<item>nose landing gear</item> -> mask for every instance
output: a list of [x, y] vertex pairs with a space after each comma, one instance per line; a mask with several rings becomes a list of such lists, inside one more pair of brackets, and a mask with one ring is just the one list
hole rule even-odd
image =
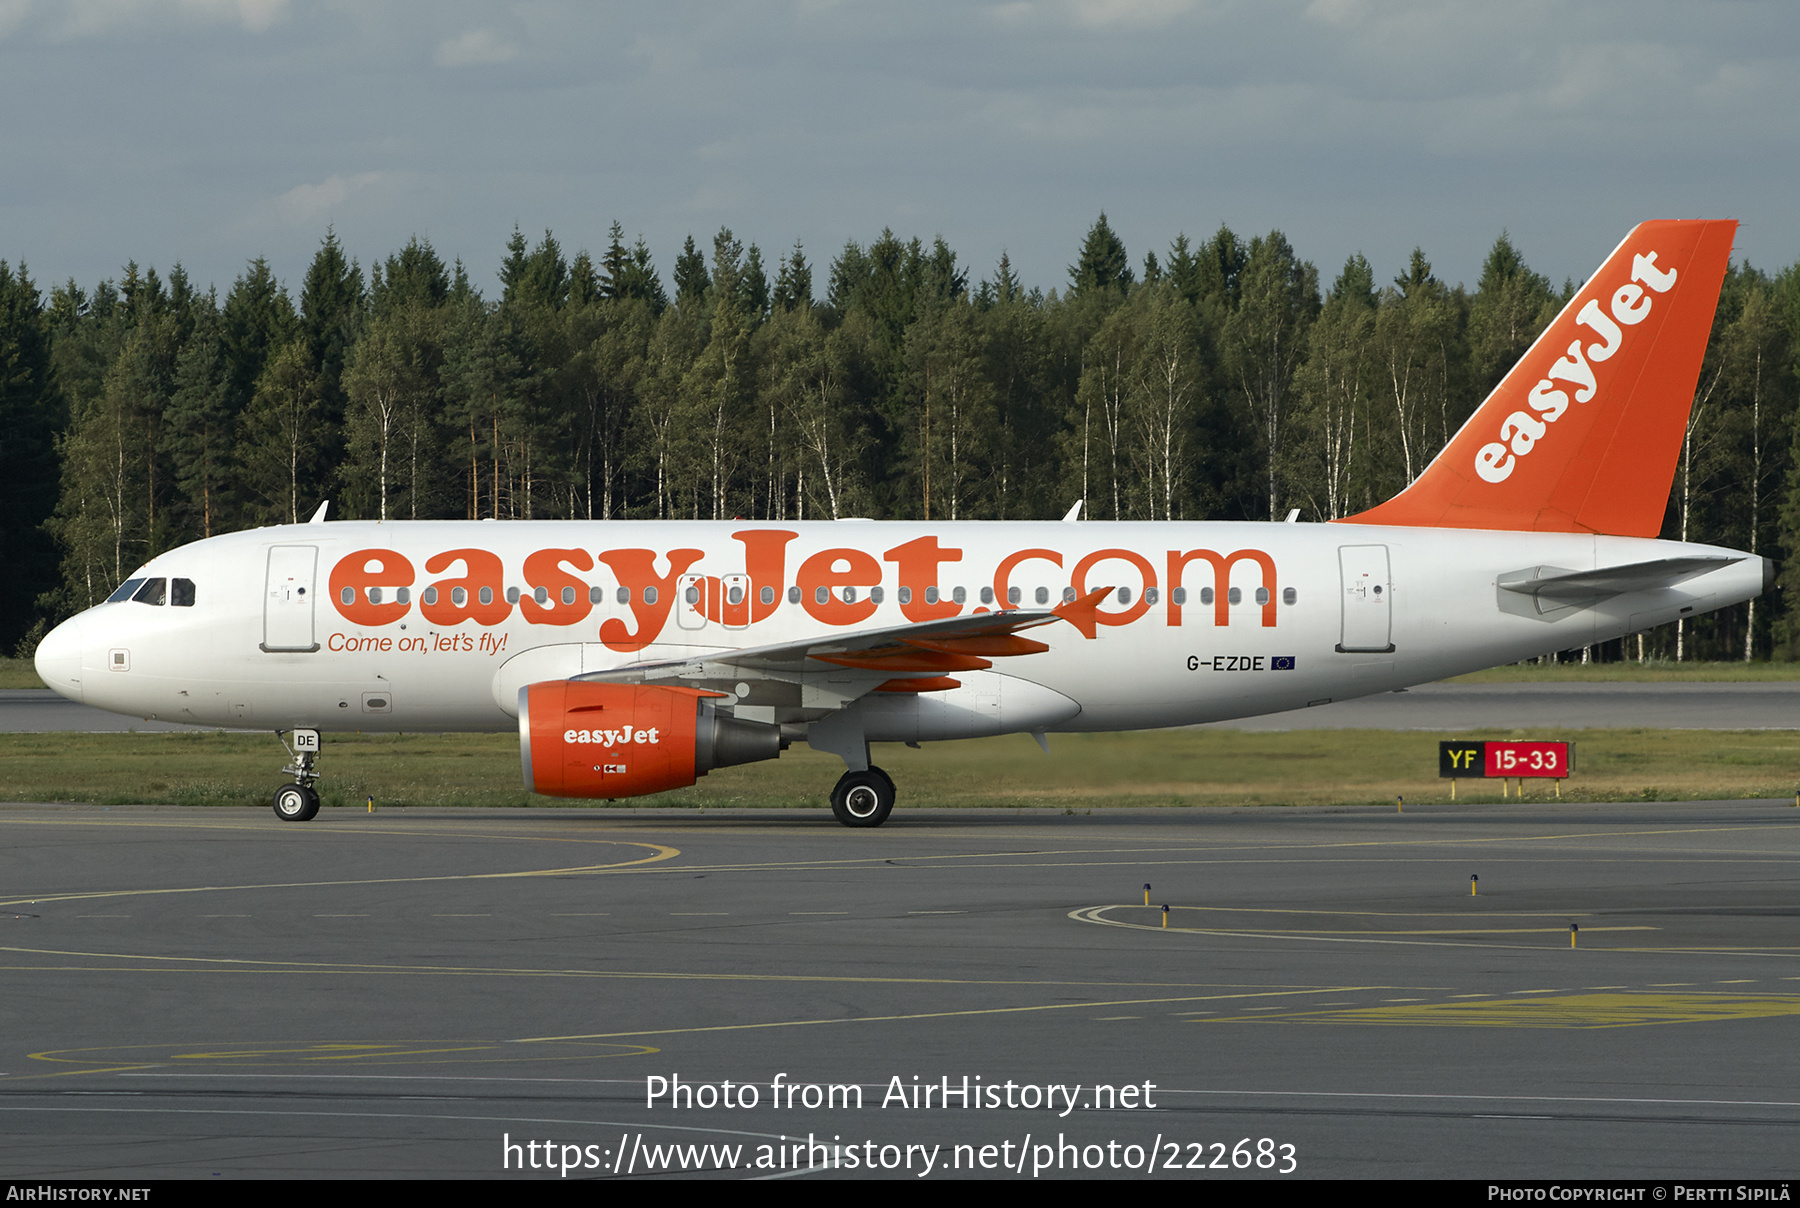
[[312, 820], [320, 808], [320, 798], [314, 786], [318, 778], [316, 763], [321, 747], [319, 731], [307, 729], [292, 730], [292, 744], [278, 731], [278, 736], [293, 757], [293, 762], [281, 769], [295, 781], [284, 785], [275, 792], [271, 803], [275, 813], [282, 821], [301, 822]]

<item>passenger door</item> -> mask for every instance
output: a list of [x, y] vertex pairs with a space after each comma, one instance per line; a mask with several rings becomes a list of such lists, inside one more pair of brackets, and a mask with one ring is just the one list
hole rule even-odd
[[313, 652], [319, 649], [314, 633], [315, 584], [317, 548], [312, 546], [272, 546], [268, 553], [262, 650], [266, 652]]
[[1370, 652], [1391, 653], [1394, 649], [1391, 639], [1391, 584], [1389, 580], [1389, 552], [1386, 545], [1340, 546], [1340, 562], [1342, 593], [1342, 616], [1339, 652]]

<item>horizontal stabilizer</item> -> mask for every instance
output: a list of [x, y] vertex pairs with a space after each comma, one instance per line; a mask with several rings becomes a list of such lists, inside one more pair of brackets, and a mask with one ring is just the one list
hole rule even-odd
[[1739, 557], [1709, 555], [1669, 558], [1586, 571], [1573, 571], [1547, 566], [1534, 567], [1500, 576], [1497, 585], [1501, 590], [1546, 598], [1571, 605], [1629, 593], [1669, 588], [1688, 580], [1743, 560]]

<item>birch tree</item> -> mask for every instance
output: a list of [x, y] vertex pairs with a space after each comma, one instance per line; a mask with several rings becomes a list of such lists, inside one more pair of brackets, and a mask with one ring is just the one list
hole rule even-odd
[[1292, 383], [1305, 355], [1307, 333], [1319, 307], [1316, 269], [1297, 258], [1284, 236], [1278, 231], [1252, 240], [1238, 282], [1239, 300], [1224, 325], [1225, 354], [1231, 377], [1257, 438], [1264, 469], [1268, 519], [1277, 519], [1280, 511], [1280, 467], [1292, 404]]

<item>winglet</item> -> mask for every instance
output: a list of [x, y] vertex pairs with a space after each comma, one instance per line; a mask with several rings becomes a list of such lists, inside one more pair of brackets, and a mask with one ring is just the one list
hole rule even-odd
[[1095, 589], [1076, 600], [1062, 604], [1051, 610], [1055, 615], [1074, 625], [1083, 636], [1091, 640], [1097, 637], [1097, 609], [1116, 588], [1109, 586]]
[[1591, 533], [1654, 538], [1660, 530], [1735, 231], [1733, 221], [1652, 221], [1636, 226], [1414, 483], [1391, 500], [1337, 523]]

